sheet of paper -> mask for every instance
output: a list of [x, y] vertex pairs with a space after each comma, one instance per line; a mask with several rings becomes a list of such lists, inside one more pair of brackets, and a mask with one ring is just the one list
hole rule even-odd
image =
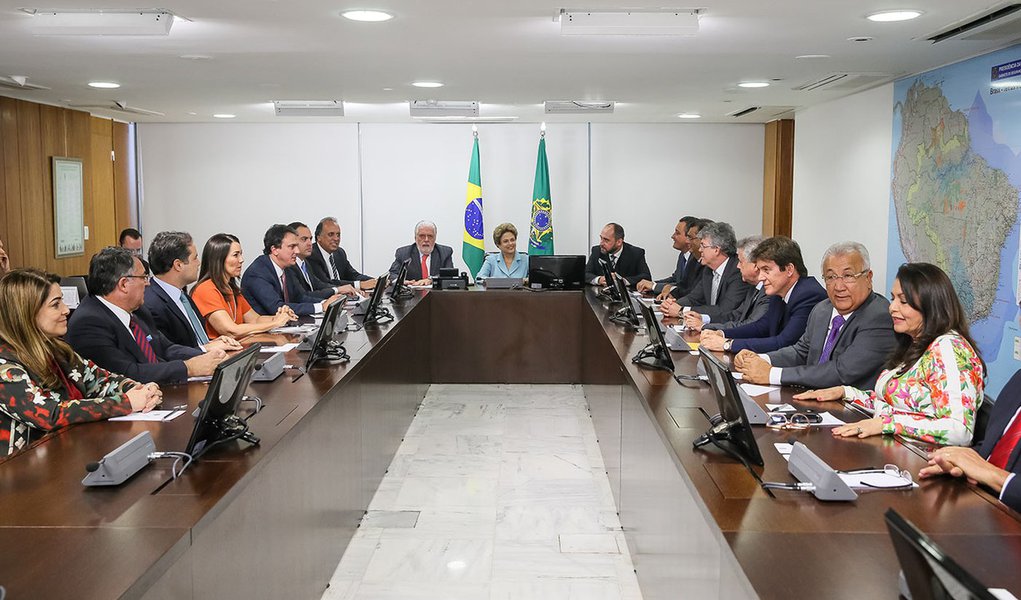
[[260, 352], [265, 353], [270, 353], [287, 352], [295, 348], [300, 344], [296, 343], [289, 343], [284, 345], [276, 346], [264, 346], [260, 348]]
[[432, 285], [430, 284], [428, 285], [407, 285], [408, 288], [415, 290], [421, 290], [432, 289]]
[[[839, 473], [840, 478], [852, 488], [867, 489], [898, 489], [909, 484], [909, 480], [902, 477], [882, 472], [869, 471], [864, 473]], [[918, 487], [918, 483], [912, 483], [912, 487]]]
[[212, 375], [208, 376], [198, 376], [188, 377], [187, 380], [189, 382], [208, 382], [212, 380]]
[[1012, 593], [1005, 589], [999, 588], [989, 588], [988, 590], [990, 594], [997, 598], [999, 600], [1019, 600]]
[[793, 450], [793, 444], [785, 443], [774, 443], [774, 446], [778, 452], [784, 459], [788, 461], [790, 460], [790, 456]]
[[736, 371], [731, 371], [731, 374], [734, 380], [738, 381], [742, 381], [743, 379], [743, 373]]
[[823, 418], [822, 422], [818, 424], [818, 426], [825, 427], [829, 427], [843, 425], [846, 423], [828, 412], [822, 412], [818, 414]]
[[687, 342], [689, 347], [691, 348], [691, 351], [696, 352], [698, 351], [700, 345], [699, 342]]
[[741, 383], [741, 387], [748, 395], [753, 397], [769, 393], [781, 389], [777, 386], [765, 386], [746, 383]]
[[158, 422], [174, 420], [187, 412], [179, 409], [177, 410], [155, 410], [145, 413], [134, 413], [123, 416], [110, 418], [109, 421], [154, 421]]
[[290, 326], [277, 328], [270, 330], [270, 333], [289, 334], [300, 334], [309, 333], [315, 329], [315, 325], [302, 325], [298, 326]]
[[766, 403], [767, 410], [770, 412], [796, 412], [796, 408], [788, 403], [782, 403], [778, 404]]

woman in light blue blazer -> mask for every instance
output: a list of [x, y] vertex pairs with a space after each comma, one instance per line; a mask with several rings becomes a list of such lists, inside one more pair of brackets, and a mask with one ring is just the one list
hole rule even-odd
[[528, 258], [527, 254], [516, 252], [517, 229], [512, 223], [503, 223], [496, 227], [493, 234], [494, 241], [501, 252], [487, 255], [485, 260], [476, 277], [477, 282], [488, 277], [513, 278], [526, 278], [528, 273]]

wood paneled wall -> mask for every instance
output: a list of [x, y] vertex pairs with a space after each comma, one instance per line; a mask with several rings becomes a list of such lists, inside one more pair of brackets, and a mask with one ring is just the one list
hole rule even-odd
[[780, 235], [791, 236], [792, 226], [793, 174], [794, 146], [794, 119], [783, 119], [767, 123], [765, 130], [764, 174], [763, 187], [763, 234], [767, 236]]
[[[0, 97], [0, 235], [13, 267], [33, 266], [63, 275], [86, 274], [91, 256], [102, 247], [117, 244], [117, 235], [123, 227], [137, 226], [134, 161], [130, 127], [126, 124], [92, 116], [84, 112], [4, 97]], [[83, 256], [60, 259], [55, 258], [55, 242], [52, 187], [52, 160], [54, 156], [81, 159], [83, 163], [83, 200], [84, 222], [90, 231]]]

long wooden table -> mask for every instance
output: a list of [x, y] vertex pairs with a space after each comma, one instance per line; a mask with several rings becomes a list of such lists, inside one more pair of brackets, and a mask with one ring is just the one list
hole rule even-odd
[[[0, 581], [11, 598], [319, 598], [430, 383], [583, 383], [644, 597], [893, 597], [898, 569], [881, 514], [892, 506], [923, 529], [986, 584], [1021, 592], [1021, 520], [989, 495], [958, 480], [926, 481], [915, 491], [866, 493], [853, 503], [822, 503], [807, 495], [782, 492], [769, 499], [741, 465], [715, 451], [693, 451], [690, 442], [707, 428], [698, 406], [715, 412], [709, 389], [699, 384], [681, 386], [665, 373], [637, 368], [629, 359], [648, 339], [607, 320], [612, 309], [589, 292], [505, 291], [429, 292], [393, 306], [396, 322], [347, 334], [348, 364], [319, 366], [293, 383], [289, 372], [273, 383], [255, 383], [250, 388], [266, 405], [249, 423], [263, 442], [255, 448], [238, 442], [213, 449], [174, 481], [167, 461], [158, 461], [117, 488], [83, 488], [84, 466], [143, 430], [152, 431], [158, 450], [183, 450], [194, 420], [186, 416], [164, 423], [93, 423], [66, 428], [0, 465]], [[784, 433], [758, 427], [756, 433], [766, 463], [760, 474], [765, 480], [792, 481], [773, 442], [800, 440], [836, 468], [846, 469], [893, 463], [916, 473], [924, 462], [918, 453], [894, 439], [834, 440], [826, 429]], [[196, 406], [205, 393], [204, 384], [167, 387], [164, 404]], [[695, 357], [675, 352], [679, 373], [694, 373]], [[849, 421], [860, 417], [832, 403], [820, 406]], [[305, 356], [292, 351], [287, 362], [301, 365]], [[775, 400], [791, 401], [786, 389]]]

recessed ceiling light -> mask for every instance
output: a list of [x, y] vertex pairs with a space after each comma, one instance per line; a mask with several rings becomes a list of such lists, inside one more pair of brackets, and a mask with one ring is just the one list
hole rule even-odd
[[832, 57], [830, 55], [822, 54], [808, 54], [804, 55], [800, 55], [795, 57], [795, 59], [807, 60], [816, 59], [827, 59]]
[[235, 114], [223, 113], [219, 113], [211, 115], [215, 118], [222, 119], [231, 119], [236, 117], [236, 115]]
[[198, 54], [185, 54], [179, 56], [180, 59], [196, 61], [204, 61], [211, 60], [213, 56]]
[[697, 113], [682, 113], [677, 116], [682, 119], [696, 119], [701, 118], [701, 115]]
[[847, 38], [847, 41], [854, 42], [868, 42], [873, 40], [875, 38], [868, 36], [855, 36]]
[[761, 88], [768, 87], [770, 84], [764, 81], [746, 81], [738, 84], [739, 87], [746, 88]]
[[382, 91], [393, 91], [393, 88], [389, 87], [386, 87], [382, 88]]
[[417, 81], [412, 83], [413, 86], [421, 88], [438, 88], [443, 86], [444, 84], [440, 82], [434, 81]]
[[196, 112], [190, 111], [186, 114], [193, 116], [196, 116], [197, 114]]
[[867, 19], [874, 22], [894, 22], [910, 20], [921, 16], [922, 12], [915, 10], [890, 10], [873, 13], [866, 16]]
[[386, 12], [375, 10], [349, 10], [341, 13], [342, 16], [350, 20], [362, 22], [380, 22], [387, 21], [393, 18], [393, 15]]
[[116, 89], [121, 87], [119, 83], [103, 81], [93, 81], [88, 83], [88, 86], [99, 89]]

